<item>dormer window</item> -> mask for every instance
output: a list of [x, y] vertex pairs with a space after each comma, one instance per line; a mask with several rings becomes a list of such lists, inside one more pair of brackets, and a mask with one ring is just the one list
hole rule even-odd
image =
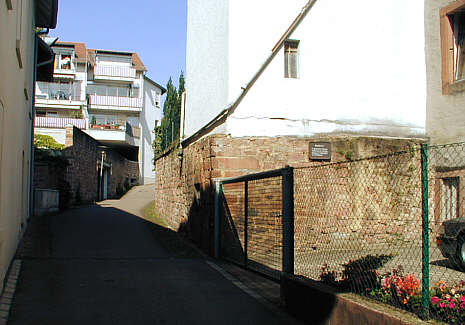
[[55, 54], [55, 69], [62, 70], [74, 70], [73, 57], [73, 53], [61, 53], [59, 52]]

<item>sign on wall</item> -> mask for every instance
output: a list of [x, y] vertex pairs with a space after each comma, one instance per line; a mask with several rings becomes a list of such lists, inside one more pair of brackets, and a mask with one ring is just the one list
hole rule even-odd
[[331, 160], [331, 143], [329, 142], [312, 142], [309, 145], [310, 160]]

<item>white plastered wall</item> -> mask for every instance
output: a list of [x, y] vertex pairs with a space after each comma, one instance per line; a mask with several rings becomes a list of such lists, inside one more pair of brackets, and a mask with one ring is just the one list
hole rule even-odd
[[[29, 195], [31, 152], [31, 130], [32, 118], [31, 113], [33, 90], [33, 49], [34, 39], [33, 22], [34, 0], [23, 0], [21, 1], [12, 1], [13, 9], [8, 9], [5, 1], [0, 1], [0, 37], [2, 44], [0, 48], [0, 75], [0, 99], [3, 112], [3, 122], [0, 133], [1, 150], [0, 157], [0, 277], [0, 288], [3, 284], [3, 280], [10, 262], [11, 262], [27, 221], [29, 210]], [[20, 50], [23, 67], [20, 68], [16, 53], [16, 40], [20, 38]]]
[[144, 80], [144, 103], [140, 121], [141, 125], [141, 135], [139, 151], [140, 177], [140, 182], [143, 184], [147, 184], [154, 183], [155, 179], [155, 174], [153, 164], [154, 153], [153, 152], [152, 144], [154, 140], [154, 129], [156, 119], [160, 124], [161, 116], [161, 100], [158, 107], [155, 102], [158, 93], [161, 99], [161, 89], [148, 81]]
[[[395, 0], [386, 2], [357, 0], [349, 2], [330, 0], [319, 0], [290, 38], [300, 40], [300, 63], [298, 79], [285, 79], [283, 49], [279, 52], [226, 123], [218, 128], [234, 136], [270, 136], [285, 135], [308, 136], [316, 134], [341, 133], [405, 137], [421, 137], [425, 135], [426, 86], [426, 73], [424, 49], [424, 6], [422, 1], [407, 1]], [[189, 0], [186, 75], [187, 82], [186, 123], [186, 136], [192, 135], [235, 100], [269, 56], [274, 46], [307, 2], [306, 0], [290, 0], [285, 2], [258, 0], [252, 1], [240, 0], [216, 2], [199, 0]]]
[[229, 71], [228, 60], [228, 16], [229, 6], [228, 1], [208, 0], [188, 0], [186, 59], [186, 87], [188, 87], [186, 99], [186, 120], [184, 134], [190, 136], [216, 116], [228, 103], [228, 75]]
[[[227, 122], [228, 133], [235, 136], [306, 135], [337, 133], [351, 133], [396, 136], [424, 136], [426, 101], [426, 72], [424, 54], [424, 11], [422, 1], [408, 1], [368, 2], [360, 0], [346, 2], [329, 0], [317, 2], [310, 12], [290, 38], [300, 40], [299, 48], [300, 62], [298, 79], [284, 79], [284, 50], [281, 50]], [[253, 48], [257, 44], [255, 51], [270, 54], [270, 48], [280, 37], [275, 33], [267, 48], [255, 41], [263, 31], [244, 39], [239, 36], [253, 29], [254, 18], [245, 19], [238, 10], [235, 18], [231, 16], [231, 21], [241, 21], [230, 27], [232, 36], [234, 30], [238, 37], [231, 37], [230, 50], [231, 71], [235, 71], [244, 59], [243, 48]], [[231, 79], [230, 87], [236, 89], [241, 78], [247, 83], [246, 74], [237, 72]], [[275, 12], [269, 8], [261, 15], [274, 18], [281, 15], [282, 8], [274, 7]], [[287, 26], [293, 20], [286, 10]], [[297, 16], [297, 9], [292, 16]]]

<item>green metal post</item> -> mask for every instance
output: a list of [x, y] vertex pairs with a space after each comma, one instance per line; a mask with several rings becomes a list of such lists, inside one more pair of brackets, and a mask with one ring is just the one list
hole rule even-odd
[[429, 282], [430, 278], [429, 269], [429, 203], [428, 185], [428, 149], [427, 144], [421, 144], [421, 156], [422, 178], [422, 315], [425, 319], [429, 317], [430, 298], [429, 288], [430, 284]]
[[282, 243], [282, 268], [283, 272], [289, 275], [294, 275], [294, 190], [293, 168], [288, 166], [283, 170], [282, 179], [282, 219], [283, 230]]

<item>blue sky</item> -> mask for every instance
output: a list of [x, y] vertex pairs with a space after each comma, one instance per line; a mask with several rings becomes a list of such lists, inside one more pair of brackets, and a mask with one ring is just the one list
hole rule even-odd
[[185, 53], [187, 0], [139, 0], [133, 1], [111, 0], [82, 0], [78, 1], [66, 0], [59, 0], [58, 19], [57, 28], [50, 31], [49, 35], [59, 37], [59, 41], [84, 42], [89, 48], [133, 52], [137, 52], [148, 70], [147, 76], [165, 87], [170, 75], [177, 86], [180, 72], [185, 70]]

